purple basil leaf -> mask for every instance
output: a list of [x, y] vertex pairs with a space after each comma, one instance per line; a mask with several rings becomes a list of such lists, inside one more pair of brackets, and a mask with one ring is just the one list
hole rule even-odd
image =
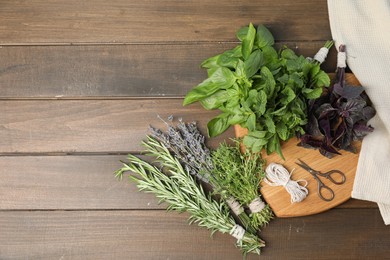
[[326, 104], [322, 104], [316, 111], [316, 115], [318, 116], [318, 120], [319, 119], [326, 117], [333, 117], [337, 109], [333, 107], [332, 106], [332, 105], [328, 103], [324, 103]]
[[324, 134], [326, 139], [329, 141], [333, 140], [332, 139], [330, 125], [329, 119], [327, 118], [323, 118], [321, 119], [320, 119], [318, 123], [319, 123], [320, 129], [322, 129], [323, 134]]
[[323, 136], [323, 135], [320, 130], [319, 127], [317, 119], [312, 113], [310, 116], [309, 114], [309, 121], [307, 125], [306, 126], [306, 133], [313, 136]]
[[373, 131], [374, 129], [373, 127], [365, 125], [365, 124], [358, 123], [353, 126], [353, 139], [356, 140], [360, 140], [369, 133]]
[[333, 87], [333, 92], [339, 95], [340, 96], [342, 96], [344, 91], [343, 91], [344, 89], [339, 82], [338, 82], [334, 84]]
[[364, 117], [365, 120], [367, 121], [374, 117], [376, 112], [374, 108], [369, 106], [365, 107], [364, 106], [362, 113]]
[[322, 141], [317, 139], [311, 135], [305, 134], [303, 135], [302, 135], [300, 139], [302, 141], [297, 145], [300, 146], [301, 146], [305, 148], [310, 148], [314, 149], [319, 148], [322, 146]]
[[339, 125], [335, 131], [333, 142], [334, 143], [338, 141], [339, 140], [341, 139], [344, 134], [346, 130], [346, 125], [344, 121], [343, 122], [339, 124]]
[[355, 98], [347, 100], [347, 102], [343, 103], [341, 106], [342, 109], [350, 112], [353, 111], [361, 112], [362, 110], [366, 105], [366, 103], [363, 98], [357, 97], [359, 98]]
[[360, 95], [364, 90], [365, 89], [361, 86], [353, 86], [347, 85], [342, 89], [342, 93], [339, 95], [341, 96], [348, 99], [356, 98], [360, 96]]
[[336, 154], [340, 154], [332, 145], [330, 142], [324, 141], [321, 147], [324, 150], [330, 153]]
[[330, 159], [334, 157], [334, 154], [331, 153], [321, 148], [319, 150], [320, 154], [321, 154], [329, 159]]

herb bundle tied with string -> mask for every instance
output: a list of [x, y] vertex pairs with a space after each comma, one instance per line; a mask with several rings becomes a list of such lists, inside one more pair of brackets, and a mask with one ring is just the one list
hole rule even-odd
[[[254, 213], [247, 215], [241, 203], [249, 200], [238, 193], [235, 198], [232, 191], [226, 186], [221, 185], [218, 179], [217, 169], [214, 165], [215, 161], [212, 155], [217, 152], [219, 148], [214, 152], [210, 151], [205, 144], [205, 138], [200, 132], [194, 122], [188, 124], [180, 120], [178, 124], [174, 126], [167, 122], [167, 132], [151, 127], [151, 134], [143, 144], [146, 148], [146, 154], [155, 158], [158, 165], [154, 165], [141, 160], [133, 155], [128, 155], [129, 163], [124, 163], [124, 167], [117, 171], [117, 176], [122, 176], [124, 172], [129, 171], [137, 174], [140, 178], [131, 175], [131, 179], [136, 181], [139, 189], [156, 195], [162, 202], [166, 202], [170, 205], [168, 209], [182, 212], [186, 211], [191, 215], [190, 223], [194, 222], [215, 232], [229, 233], [237, 239], [237, 245], [245, 255], [250, 252], [260, 254], [260, 250], [265, 244], [257, 235], [258, 228], [268, 222], [272, 213], [267, 206], [261, 211], [261, 217], [255, 217]], [[210, 184], [214, 192], [207, 195], [199, 181]], [[229, 212], [227, 204], [236, 215], [243, 227], [235, 221]], [[248, 186], [248, 190], [253, 189], [258, 190], [259, 186], [254, 185]], [[256, 191], [250, 191], [258, 197]], [[218, 201], [213, 195], [218, 195]]]

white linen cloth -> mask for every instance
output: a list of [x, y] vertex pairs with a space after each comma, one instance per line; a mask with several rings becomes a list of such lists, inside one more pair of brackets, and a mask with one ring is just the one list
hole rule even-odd
[[346, 44], [347, 62], [349, 67], [366, 90], [377, 112], [376, 116], [369, 122], [375, 129], [373, 133], [369, 133], [363, 140], [352, 194], [353, 198], [377, 202], [382, 216], [386, 225], [390, 225], [390, 0], [328, 0], [328, 9], [331, 29], [336, 48], [341, 44]]

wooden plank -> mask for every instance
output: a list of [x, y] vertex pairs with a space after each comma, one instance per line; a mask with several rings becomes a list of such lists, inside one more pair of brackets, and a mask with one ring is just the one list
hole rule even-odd
[[[209, 231], [195, 226], [188, 226], [186, 222], [187, 214], [166, 213], [161, 211], [80, 211], [28, 212], [0, 211], [0, 259], [106, 259], [110, 258], [123, 259], [241, 259], [240, 252], [234, 247], [234, 240], [230, 235], [215, 234], [214, 238], [210, 240]], [[384, 259], [388, 257], [390, 228], [384, 226], [377, 209], [354, 210], [344, 210], [338, 209], [316, 216], [288, 219], [277, 219], [273, 221], [263, 230], [262, 235], [267, 244], [260, 259], [337, 259], [341, 257], [345, 259], [364, 259], [371, 258]], [[247, 259], [259, 259], [258, 256], [251, 256]]]
[[[79, 46], [9, 46], [0, 48], [0, 55], [2, 59], [0, 66], [0, 98], [42, 98], [103, 97], [145, 96], [152, 97], [183, 96], [193, 87], [206, 78], [206, 72], [199, 67], [200, 63], [207, 58], [234, 47], [237, 43], [206, 43], [197, 45], [190, 44], [178, 45], [115, 45]], [[305, 56], [313, 56], [324, 42], [283, 42], [276, 44], [277, 48], [286, 45]], [[323, 66], [326, 71], [334, 72], [336, 64], [336, 52], [333, 48]]]
[[120, 160], [126, 160], [126, 155], [120, 156], [10, 156], [0, 157], [0, 210], [43, 209], [155, 209], [164, 209], [164, 205], [157, 206], [157, 200], [153, 195], [139, 192], [134, 183], [130, 183], [126, 178], [119, 182], [114, 176], [114, 171], [121, 167]]
[[356, 208], [378, 208], [378, 207], [377, 203], [355, 199], [351, 199], [346, 202], [338, 206], [337, 208], [351, 209]]
[[[148, 99], [146, 100], [50, 100], [0, 101], [0, 108], [1, 112], [0, 119], [0, 154], [9, 153], [53, 153], [98, 152], [122, 153], [135, 152], [142, 150], [140, 143], [147, 133], [149, 125], [165, 129], [165, 124], [157, 118], [157, 114], [166, 119], [170, 115], [174, 115], [177, 119], [181, 117], [185, 121], [197, 121], [201, 131], [206, 134], [206, 126], [208, 121], [219, 113], [218, 111], [207, 111], [197, 104], [182, 107], [182, 99]], [[209, 146], [214, 147], [223, 140], [234, 136], [233, 130], [230, 129], [218, 138], [210, 138]]]
[[0, 11], [0, 45], [22, 44], [117, 43], [171, 42], [208, 41], [235, 41], [235, 33], [240, 27], [252, 22], [256, 24], [262, 23], [270, 27], [277, 40], [326, 40], [331, 38], [326, 1], [320, 0], [303, 0], [295, 1], [283, 0], [276, 2], [271, 0], [255, 1], [236, 1], [224, 0], [218, 1], [196, 0], [186, 1], [164, 0], [140, 1], [115, 0], [111, 1], [97, 0], [90, 4], [86, 2], [74, 0], [62, 1], [55, 0], [47, 1], [38, 0], [24, 1], [2, 0]]
[[[157, 205], [157, 200], [153, 195], [139, 192], [134, 183], [130, 183], [127, 179], [119, 181], [114, 178], [113, 172], [121, 166], [119, 161], [127, 159], [125, 155], [103, 155], [99, 156], [6, 156], [0, 157], [0, 210], [51, 210], [108, 209], [163, 209], [166, 205]], [[352, 200], [339, 208], [377, 208], [377, 204], [356, 200]]]

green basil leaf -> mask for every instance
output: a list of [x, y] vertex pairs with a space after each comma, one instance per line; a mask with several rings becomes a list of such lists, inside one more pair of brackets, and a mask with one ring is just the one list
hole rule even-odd
[[282, 153], [280, 141], [277, 135], [274, 136], [275, 140], [275, 150], [280, 157], [284, 160], [285, 160], [285, 158]]
[[282, 122], [278, 122], [276, 126], [277, 133], [280, 139], [284, 141], [288, 140], [290, 136], [289, 137], [289, 132], [286, 125]]
[[236, 36], [236, 37], [242, 42], [246, 37], [248, 33], [249, 29], [249, 28], [250, 27], [246, 26], [241, 28], [237, 31]]
[[246, 123], [246, 125], [249, 131], [254, 131], [256, 128], [256, 116], [253, 112], [252, 114], [250, 114]]
[[275, 63], [276, 60], [277, 62], [278, 56], [277, 51], [271, 46], [264, 46], [262, 49], [262, 51], [264, 59], [264, 64], [266, 64], [266, 65], [271, 63]]
[[256, 38], [258, 47], [261, 48], [262, 48], [266, 46], [272, 46], [274, 43], [274, 38], [270, 31], [263, 25], [259, 25], [257, 28]]
[[231, 57], [225, 54], [221, 54], [223, 55], [220, 55], [217, 61], [217, 65], [234, 69], [237, 67], [237, 64], [239, 60], [239, 58], [233, 57]]
[[249, 58], [249, 57], [252, 51], [256, 34], [256, 30], [253, 25], [252, 22], [249, 26], [247, 33], [245, 37], [242, 41], [242, 55], [245, 61], [246, 60]]
[[209, 96], [200, 101], [203, 107], [208, 110], [215, 109], [219, 107], [225, 102], [228, 100], [230, 96], [226, 90], [220, 90]]
[[208, 128], [208, 133], [209, 137], [214, 137], [226, 131], [229, 126], [228, 122], [229, 120], [229, 115], [224, 113], [220, 114], [220, 115], [208, 122], [207, 126]]
[[231, 117], [230, 116], [229, 122], [228, 120], [229, 125], [239, 124], [243, 123], [247, 120], [247, 116], [244, 116], [244, 115], [240, 113], [241, 114], [236, 114]]
[[261, 51], [259, 50], [255, 50], [257, 51], [252, 52], [248, 58], [244, 63], [244, 67], [245, 73], [248, 78], [252, 77], [261, 67], [263, 64], [263, 55]]
[[258, 93], [258, 97], [257, 98], [258, 102], [256, 108], [256, 113], [259, 115], [263, 115], [265, 113], [266, 109], [267, 101], [267, 97], [266, 93], [262, 90], [261, 89]]
[[212, 95], [220, 89], [220, 86], [212, 82], [209, 78], [204, 81], [187, 93], [187, 94], [184, 99], [183, 104], [184, 106], [203, 99], [208, 96]]
[[260, 73], [262, 77], [262, 79], [261, 81], [263, 89], [266, 93], [268, 97], [268, 98], [272, 98], [275, 88], [276, 83], [273, 75], [269, 69], [267, 67], [263, 66], [261, 69]]
[[272, 133], [276, 133], [276, 130], [274, 122], [272, 118], [267, 114], [265, 116], [265, 125], [267, 126], [268, 132]]
[[213, 68], [219, 67], [219, 64], [218, 66], [217, 61], [220, 55], [216, 55], [216, 56], [211, 57], [207, 59], [201, 63], [201, 67], [204, 68], [208, 69]]
[[219, 68], [210, 76], [209, 80], [216, 84], [221, 88], [226, 89], [231, 87], [234, 83], [236, 79], [236, 78], [231, 70], [227, 68], [223, 67], [220, 68]]
[[235, 73], [238, 78], [246, 77], [245, 68], [245, 63], [241, 60], [239, 60], [237, 65]]

